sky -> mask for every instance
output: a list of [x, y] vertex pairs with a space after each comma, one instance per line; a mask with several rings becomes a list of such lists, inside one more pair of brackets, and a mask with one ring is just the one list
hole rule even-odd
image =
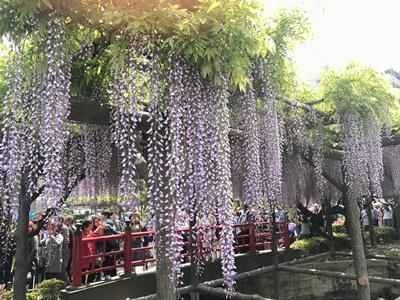
[[280, 6], [291, 7], [299, 7], [306, 10], [313, 27], [313, 37], [297, 47], [292, 55], [296, 64], [299, 77], [305, 80], [309, 80], [318, 76], [321, 69], [326, 66], [340, 68], [352, 61], [357, 61], [372, 66], [381, 72], [390, 67], [400, 72], [400, 0], [275, 0], [269, 2], [270, 8], [275, 9]]

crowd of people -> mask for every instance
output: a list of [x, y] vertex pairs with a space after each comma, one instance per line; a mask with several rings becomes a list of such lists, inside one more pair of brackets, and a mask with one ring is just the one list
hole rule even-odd
[[[291, 241], [305, 239], [316, 236], [320, 236], [322, 231], [323, 232], [327, 233], [327, 221], [322, 212], [322, 207], [318, 204], [314, 204], [308, 211], [312, 214], [305, 214], [299, 210], [298, 213], [297, 220], [291, 220], [294, 222], [289, 222], [288, 229], [291, 237]], [[379, 226], [394, 227], [394, 223], [392, 207], [387, 202], [381, 201], [375, 201], [372, 203], [363, 205], [360, 209], [360, 222], [365, 230], [369, 229], [370, 222], [368, 214], [368, 208], [371, 212], [372, 226]], [[331, 216], [333, 224], [344, 225], [345, 219], [345, 215], [335, 214]], [[313, 224], [312, 219], [313, 218], [317, 219], [317, 224]], [[321, 216], [318, 218], [314, 218], [319, 215]]]
[[364, 205], [362, 211], [361, 209], [361, 214], [362, 224], [365, 229], [368, 229], [370, 225], [370, 222], [368, 214], [368, 208], [371, 212], [372, 226], [380, 226], [393, 227], [394, 223], [393, 218], [393, 213], [392, 209], [389, 204], [376, 201], [373, 203]]
[[[28, 241], [29, 249], [29, 269], [27, 279], [29, 288], [33, 288], [37, 283], [47, 279], [58, 279], [70, 284], [73, 276], [72, 267], [72, 257], [74, 234], [77, 224], [81, 224], [82, 238], [107, 236], [121, 233], [125, 230], [124, 225], [119, 219], [118, 213], [104, 211], [100, 214], [93, 215], [83, 220], [74, 220], [74, 216], [58, 217], [49, 217], [49, 211], [44, 214], [40, 213], [33, 215], [28, 225], [29, 237]], [[12, 268], [16, 250], [15, 236], [11, 234], [6, 236], [0, 236], [2, 243], [3, 260], [0, 266], [0, 284], [5, 284], [5, 289], [11, 289], [13, 280], [13, 272]], [[120, 240], [112, 239], [105, 242], [84, 242], [82, 248], [82, 257], [121, 249]], [[82, 272], [96, 268], [114, 266], [114, 260], [121, 260], [123, 256], [109, 255], [89, 259], [85, 259], [81, 261]], [[140, 212], [136, 211], [125, 215], [126, 220], [130, 221], [131, 232], [142, 232], [150, 230], [150, 226], [143, 223]], [[117, 275], [117, 268], [109, 268], [104, 271], [82, 276], [83, 284], [110, 278]], [[148, 246], [153, 240], [152, 236], [132, 238], [131, 248], [135, 248]], [[132, 261], [142, 260], [143, 255], [152, 256], [142, 251], [132, 251]], [[10, 232], [15, 232], [15, 228], [11, 228]]]
[[[124, 222], [121, 222], [117, 213], [109, 211], [104, 211], [82, 220], [74, 220], [74, 216], [58, 217], [51, 217], [50, 210], [43, 213], [38, 213], [32, 216], [28, 226], [29, 236], [29, 263], [28, 284], [31, 289], [39, 282], [48, 279], [54, 278], [62, 280], [69, 284], [72, 279], [72, 255], [75, 229], [78, 222], [81, 226], [82, 238], [100, 237], [118, 234], [125, 231], [125, 220], [130, 227], [131, 232], [145, 232], [151, 230], [151, 226], [145, 223], [139, 211], [135, 211], [124, 215]], [[101, 253], [122, 250], [123, 246], [120, 239], [108, 239], [104, 241], [94, 241], [84, 242], [81, 249], [83, 257], [92, 255], [94, 259], [84, 259], [81, 263], [82, 272], [105, 267], [107, 269], [81, 277], [82, 284], [90, 283], [95, 281], [106, 280], [117, 275], [117, 270], [114, 266], [123, 260], [123, 255], [95, 255]], [[311, 220], [315, 215], [322, 214], [320, 205], [316, 204], [309, 210], [310, 216], [298, 210], [298, 216], [288, 222], [288, 231], [291, 242], [320, 235], [321, 231], [326, 231], [324, 218], [320, 217], [317, 226], [321, 230], [315, 230], [315, 223]], [[5, 283], [7, 288], [11, 287], [13, 276], [12, 266], [16, 247], [14, 235], [1, 236], [5, 234], [0, 232], [1, 249], [7, 255], [2, 255], [3, 260], [0, 266], [0, 284]], [[393, 227], [393, 213], [391, 207], [385, 203], [378, 202], [363, 207], [360, 214], [363, 227], [368, 228], [369, 224], [368, 209], [371, 209], [372, 222], [374, 226], [386, 226]], [[236, 205], [236, 224], [242, 224], [255, 220], [247, 206]], [[134, 237], [131, 241], [131, 248], [147, 247], [150, 243], [154, 243], [153, 235], [142, 237]], [[132, 251], [132, 261], [142, 261], [144, 257], [149, 258], [155, 256], [154, 250], [149, 250]], [[287, 212], [283, 210], [275, 210], [275, 216], [278, 223], [277, 230], [282, 232], [283, 221], [287, 220]], [[248, 227], [237, 226], [235, 229], [236, 243], [242, 243], [239, 236], [248, 234]], [[333, 216], [333, 221], [340, 222], [340, 215]], [[267, 213], [265, 221], [271, 221], [271, 215]], [[11, 228], [10, 233], [15, 231], [14, 224], [10, 224]], [[239, 252], [246, 251], [246, 248], [241, 248]], [[186, 219], [181, 222], [188, 225]], [[184, 236], [186, 243], [189, 237]], [[133, 273], [137, 272], [133, 267]]]

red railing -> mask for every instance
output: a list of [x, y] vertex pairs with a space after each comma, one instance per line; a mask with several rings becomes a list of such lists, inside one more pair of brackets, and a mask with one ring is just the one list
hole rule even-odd
[[[128, 275], [132, 273], [132, 267], [138, 266], [142, 266], [146, 267], [148, 263], [155, 262], [155, 258], [145, 255], [153, 249], [153, 246], [145, 246], [135, 247], [131, 245], [135, 239], [149, 237], [154, 239], [155, 231], [139, 232], [131, 232], [129, 226], [127, 226], [125, 232], [120, 234], [97, 237], [86, 238], [82, 239], [82, 233], [78, 227], [74, 235], [73, 248], [72, 277], [72, 286], [77, 287], [81, 285], [83, 276], [120, 268], [124, 268], [124, 275]], [[246, 252], [255, 253], [259, 250], [263, 250], [272, 243], [270, 228], [271, 224], [267, 222], [248, 222], [250, 223], [234, 224], [235, 242], [234, 246], [235, 252]], [[288, 250], [290, 247], [288, 228], [287, 222], [276, 222], [278, 244]], [[181, 254], [184, 256], [189, 256], [190, 243], [189, 240], [190, 228], [182, 228], [182, 235], [186, 237], [184, 240], [184, 249]], [[83, 256], [83, 248], [87, 247], [87, 243], [93, 243], [99, 253]], [[207, 255], [207, 250], [203, 249], [202, 245], [198, 245], [196, 254], [203, 258]], [[108, 260], [107, 265], [97, 266], [96, 260]], [[108, 243], [118, 244], [118, 249], [111, 249]], [[218, 226], [215, 230], [215, 234], [218, 239], [220, 230]], [[215, 246], [214, 251], [219, 252], [219, 245]], [[201, 240], [198, 235], [196, 240]], [[87, 265], [89, 268], [82, 268]]]

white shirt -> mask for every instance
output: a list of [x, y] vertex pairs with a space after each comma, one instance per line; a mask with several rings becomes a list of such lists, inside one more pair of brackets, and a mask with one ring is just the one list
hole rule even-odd
[[367, 213], [366, 209], [364, 209], [361, 211], [361, 215], [364, 227], [365, 226], [369, 226], [368, 214]]
[[383, 211], [384, 213], [383, 218], [384, 220], [393, 219], [393, 215], [390, 209], [388, 207], [386, 210], [386, 207]]

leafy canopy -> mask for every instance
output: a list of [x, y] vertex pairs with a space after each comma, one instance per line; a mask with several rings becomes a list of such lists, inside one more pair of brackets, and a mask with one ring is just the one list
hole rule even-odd
[[387, 122], [389, 114], [392, 108], [396, 106], [395, 98], [391, 92], [389, 82], [377, 71], [369, 67], [354, 62], [349, 64], [343, 70], [337, 70], [330, 68], [325, 70], [322, 74], [320, 83], [322, 95], [326, 102], [330, 102], [338, 114], [349, 113], [358, 115], [361, 120], [374, 120], [380, 124]]
[[304, 14], [297, 10], [291, 11], [283, 10], [268, 21], [263, 5], [257, 0], [177, 0], [173, 1], [153, 0], [118, 1], [104, 0], [3, 0], [0, 4], [0, 35], [6, 34], [14, 38], [29, 38], [32, 44], [43, 46], [47, 30], [46, 24], [50, 14], [54, 13], [65, 21], [70, 42], [67, 48], [76, 54], [82, 46], [94, 43], [93, 55], [82, 61], [76, 62], [79, 66], [74, 67], [79, 76], [75, 75], [79, 84], [78, 89], [85, 91], [94, 78], [98, 80], [99, 75], [106, 77], [110, 68], [120, 65], [126, 54], [126, 49], [147, 39], [153, 39], [162, 58], [172, 52], [183, 55], [187, 60], [198, 67], [203, 77], [211, 77], [217, 82], [222, 74], [226, 74], [233, 84], [243, 89], [249, 81], [247, 74], [253, 57], [270, 55], [271, 66], [275, 66], [271, 73], [288, 68], [283, 61], [288, 58], [287, 54], [297, 42], [303, 40], [309, 30]]

